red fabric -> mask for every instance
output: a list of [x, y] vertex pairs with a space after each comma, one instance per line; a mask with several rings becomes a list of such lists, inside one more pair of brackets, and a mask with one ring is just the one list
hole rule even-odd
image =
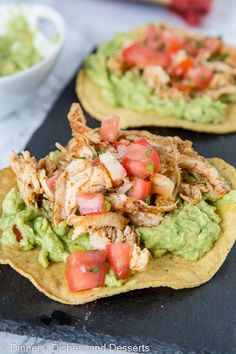
[[196, 26], [200, 24], [204, 16], [205, 15], [210, 12], [212, 5], [212, 0], [172, 0], [172, 5], [170, 6], [170, 10], [182, 17], [185, 21], [194, 26]]

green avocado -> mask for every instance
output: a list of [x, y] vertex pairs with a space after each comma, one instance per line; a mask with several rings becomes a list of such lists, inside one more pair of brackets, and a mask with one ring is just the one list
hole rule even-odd
[[140, 235], [145, 247], [149, 249], [155, 257], [159, 257], [167, 253], [167, 252], [182, 256], [191, 261], [195, 261], [201, 257], [212, 248], [214, 242], [218, 239], [220, 232], [220, 218], [216, 211], [216, 207], [213, 206], [202, 200], [201, 202], [196, 205], [184, 204], [182, 207], [171, 214], [164, 217], [161, 223], [155, 227], [143, 227], [139, 228]]
[[34, 45], [34, 33], [32, 32], [28, 23], [24, 16], [20, 15], [14, 15], [9, 19], [7, 26], [6, 34], [0, 37], [0, 76], [4, 76], [16, 73], [32, 66], [43, 59], [41, 55]]
[[[2, 230], [1, 241], [3, 246], [19, 248], [21, 251], [30, 250], [36, 247], [40, 247], [39, 260], [40, 266], [47, 267], [50, 261], [55, 262], [65, 262], [67, 256], [72, 252], [86, 250], [91, 250], [88, 234], [84, 234], [74, 240], [72, 239], [73, 229], [63, 221], [58, 226], [53, 228], [51, 221], [51, 213], [46, 210], [45, 206], [40, 208], [27, 207], [21, 198], [17, 189], [13, 188], [6, 196], [3, 203], [3, 212], [0, 222], [0, 229]], [[144, 244], [152, 253], [155, 257], [159, 257], [168, 252], [182, 256], [190, 260], [195, 261], [211, 249], [215, 241], [219, 237], [220, 231], [220, 218], [217, 212], [217, 207], [236, 201], [236, 191], [231, 191], [223, 198], [215, 203], [215, 206], [203, 200], [196, 205], [185, 204], [174, 212], [165, 216], [160, 224], [155, 227], [142, 227], [138, 228], [141, 240]], [[116, 281], [114, 273], [111, 269], [106, 276], [106, 286], [112, 287], [121, 285], [120, 281]], [[18, 229], [22, 237], [21, 241], [17, 241], [16, 236], [13, 231], [14, 224]]]
[[204, 95], [188, 100], [180, 99], [162, 99], [155, 96], [153, 90], [141, 76], [139, 70], [135, 69], [127, 70], [122, 76], [118, 76], [110, 71], [107, 66], [107, 60], [113, 55], [119, 52], [125, 42], [135, 39], [129, 34], [122, 33], [117, 35], [109, 42], [103, 44], [98, 48], [97, 52], [87, 57], [84, 67], [86, 74], [90, 80], [99, 86], [105, 99], [114, 106], [121, 107], [125, 107], [143, 113], [150, 111], [155, 111], [161, 117], [171, 117], [188, 120], [193, 122], [204, 123], [219, 123], [224, 121], [226, 112], [227, 104], [219, 100], [213, 100], [209, 97]]
[[219, 207], [223, 205], [234, 203], [236, 202], [236, 190], [232, 190], [227, 194], [221, 199], [220, 198], [217, 202], [216, 200], [215, 204], [218, 208]]
[[[0, 221], [0, 230], [2, 230], [1, 241], [4, 246], [18, 248], [23, 251], [30, 250], [37, 246], [40, 248], [39, 257], [39, 261], [40, 265], [46, 268], [49, 264], [49, 261], [56, 262], [65, 262], [68, 254], [75, 251], [90, 250], [91, 248], [88, 234], [82, 235], [75, 240], [72, 240], [73, 229], [68, 226], [65, 222], [61, 222], [55, 229], [51, 224], [51, 213], [46, 204], [44, 204], [41, 208], [27, 207], [21, 198], [17, 189], [14, 188], [9, 191], [4, 200], [2, 205], [3, 211]], [[13, 226], [15, 225], [20, 232], [22, 237], [21, 241], [17, 241], [16, 236], [13, 231]]]

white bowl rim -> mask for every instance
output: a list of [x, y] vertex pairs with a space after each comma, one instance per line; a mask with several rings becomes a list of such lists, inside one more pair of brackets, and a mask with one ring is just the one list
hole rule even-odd
[[[6, 76], [0, 77], [0, 84], [7, 82], [13, 81], [29, 75], [35, 71], [35, 70], [39, 69], [52, 58], [55, 54], [59, 52], [62, 47], [65, 40], [66, 26], [65, 21], [61, 14], [51, 6], [43, 4], [32, 4], [21, 2], [23, 3], [12, 3], [10, 4], [4, 3], [0, 5], [0, 9], [5, 7], [8, 8], [12, 8], [21, 6], [26, 7], [33, 8], [37, 8], [41, 11], [43, 16], [45, 11], [48, 11], [50, 18], [56, 27], [60, 34], [59, 40], [58, 40], [49, 56], [47, 56], [41, 60], [30, 67], [23, 70]], [[54, 20], [56, 17], [60, 25], [56, 25]]]

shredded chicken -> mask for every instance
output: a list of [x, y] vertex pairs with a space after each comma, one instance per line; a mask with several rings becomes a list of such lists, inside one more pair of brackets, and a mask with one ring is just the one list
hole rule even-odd
[[161, 66], [157, 65], [153, 66], [152, 65], [145, 67], [143, 71], [143, 75], [149, 85], [154, 88], [162, 86], [168, 84], [170, 80], [170, 78], [168, 74]]
[[70, 215], [67, 219], [67, 223], [75, 228], [75, 233], [74, 231], [73, 239], [92, 228], [105, 227], [109, 226], [110, 227], [114, 227], [123, 230], [127, 224], [128, 220], [123, 216], [119, 213], [109, 212], [106, 213], [101, 215], [80, 216], [74, 215]]
[[233, 94], [232, 95], [236, 94], [236, 85], [226, 85], [228, 86], [223, 86], [216, 89], [212, 89], [206, 90], [206, 94], [210, 96], [211, 98], [215, 100], [219, 98], [221, 96], [226, 94], [229, 95]]
[[118, 55], [114, 55], [109, 58], [107, 62], [107, 65], [110, 70], [110, 71], [114, 72], [117, 76], [121, 76], [127, 69], [127, 66], [121, 54], [121, 53], [116, 54]]
[[43, 189], [44, 193], [44, 197], [49, 200], [53, 201], [54, 199], [54, 195], [50, 189], [47, 184], [47, 180], [48, 178], [44, 169], [40, 169], [38, 174], [39, 178], [39, 180]]
[[156, 226], [160, 223], [163, 218], [163, 216], [159, 214], [155, 214], [146, 212], [135, 212], [137, 213], [128, 214], [128, 217], [129, 219], [134, 225], [139, 226], [146, 226], [151, 227]]
[[145, 269], [149, 262], [151, 258], [151, 254], [147, 248], [142, 249], [138, 246], [135, 244], [134, 244], [132, 249], [132, 253], [131, 258], [130, 267], [132, 271], [142, 271]]
[[138, 237], [133, 228], [131, 228], [128, 224], [123, 231], [121, 228], [110, 226], [96, 227], [91, 229], [93, 230], [89, 230], [90, 242], [92, 248], [95, 249], [105, 249], [107, 244], [111, 243], [120, 242], [127, 242], [131, 244], [132, 245], [136, 244]]
[[195, 171], [202, 179], [204, 181], [207, 188], [207, 193], [215, 200], [222, 198], [225, 194], [230, 189], [223, 178], [219, 174], [215, 167], [211, 165], [205, 160], [203, 160], [199, 155], [197, 158], [185, 156], [181, 156], [180, 163], [180, 167], [187, 170], [191, 171]]
[[101, 142], [101, 138], [98, 132], [90, 128], [86, 125], [86, 120], [84, 116], [83, 112], [79, 104], [77, 103], [72, 104], [72, 105], [68, 115], [68, 119], [72, 130], [73, 135], [80, 144], [81, 142], [83, 146], [85, 140], [88, 144], [91, 142], [95, 144], [97, 144]]
[[[79, 191], [84, 192], [91, 193], [100, 192], [104, 192], [112, 187], [112, 182], [110, 177], [108, 173], [105, 168], [101, 165], [95, 166], [90, 160], [86, 159], [77, 159], [71, 161], [67, 166], [64, 173], [63, 177], [59, 178], [59, 179], [56, 185], [55, 201], [56, 209], [61, 215], [58, 220], [62, 220], [67, 218], [68, 216], [74, 212], [77, 206], [77, 195]], [[56, 192], [59, 187], [59, 194]], [[58, 194], [59, 196], [59, 205], [58, 202]], [[61, 184], [61, 183], [63, 183], [63, 189]], [[57, 206], [60, 205], [60, 208]]]
[[37, 167], [37, 162], [35, 157], [31, 157], [29, 151], [23, 151], [20, 156], [13, 153], [10, 158], [10, 165], [16, 176], [17, 180], [18, 187], [20, 191], [21, 196], [26, 204], [27, 206], [35, 205], [36, 207], [38, 198], [43, 192], [42, 188], [40, 184], [38, 172]]
[[65, 170], [60, 176], [57, 181], [56, 184], [56, 186], [54, 198], [53, 220], [54, 225], [56, 225], [66, 218], [66, 214], [64, 208], [65, 203], [66, 185], [66, 180], [67, 174]]
[[171, 179], [164, 175], [157, 173], [152, 176], [151, 176], [150, 180], [152, 181], [153, 185], [153, 193], [162, 195], [164, 197], [167, 199], [174, 199], [173, 195], [174, 187], [175, 189], [175, 184]]
[[177, 206], [177, 202], [172, 202], [167, 205], [159, 206], [148, 205], [148, 204], [140, 200], [137, 200], [129, 197], [124, 194], [117, 194], [113, 193], [109, 195], [108, 199], [111, 203], [114, 209], [120, 212], [127, 213], [131, 214], [141, 212], [155, 214], [161, 215], [159, 214], [167, 212], [174, 210]]

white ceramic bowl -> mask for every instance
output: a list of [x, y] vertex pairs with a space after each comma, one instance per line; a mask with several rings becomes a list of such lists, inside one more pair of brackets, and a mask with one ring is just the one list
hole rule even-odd
[[[37, 49], [43, 57], [43, 59], [34, 65], [22, 71], [6, 76], [0, 77], [0, 118], [2, 117], [11, 111], [16, 110], [29, 96], [32, 92], [38, 88], [45, 79], [54, 65], [63, 45], [65, 37], [65, 23], [61, 15], [51, 7], [46, 5], [33, 5], [24, 4], [22, 5], [1, 5], [0, 10], [1, 26], [6, 24], [11, 14], [16, 12], [20, 7], [20, 11], [29, 22], [30, 26], [36, 26], [43, 21], [48, 24], [51, 24], [55, 32], [58, 33], [58, 40], [52, 45], [47, 45], [47, 43], [42, 41], [42, 36], [43, 30], [38, 29], [37, 45]], [[0, 32], [3, 30], [1, 27]]]

